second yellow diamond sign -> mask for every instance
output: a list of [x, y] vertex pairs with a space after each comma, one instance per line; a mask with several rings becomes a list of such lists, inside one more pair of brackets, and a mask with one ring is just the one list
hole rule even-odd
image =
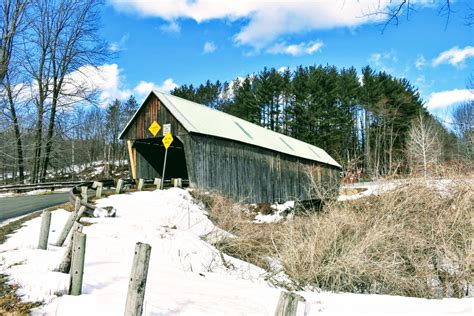
[[171, 144], [173, 141], [174, 140], [172, 136], [171, 132], [168, 132], [164, 137], [162, 140], [163, 145], [164, 143], [165, 149], [168, 149]]

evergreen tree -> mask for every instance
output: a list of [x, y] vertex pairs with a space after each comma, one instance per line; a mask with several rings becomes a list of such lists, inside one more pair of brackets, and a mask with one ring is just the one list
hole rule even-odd
[[[281, 71], [265, 68], [260, 72], [223, 84], [218, 81], [214, 83], [209, 80], [195, 88], [191, 85], [184, 85], [173, 90], [172, 94], [218, 109], [269, 129], [280, 132], [322, 148], [344, 165], [348, 171], [354, 172], [363, 166], [366, 175], [372, 177], [407, 171], [406, 141], [410, 127], [410, 122], [420, 113], [430, 115], [423, 107], [418, 91], [405, 79], [398, 79], [384, 72], [376, 72], [367, 66], [362, 69], [360, 80], [355, 68], [341, 69], [329, 65], [322, 66], [297, 67], [293, 72], [288, 69]], [[453, 140], [454, 136], [443, 129], [445, 138]]]

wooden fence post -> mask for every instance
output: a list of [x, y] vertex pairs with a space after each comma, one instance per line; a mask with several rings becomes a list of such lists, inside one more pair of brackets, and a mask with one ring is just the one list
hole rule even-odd
[[275, 316], [295, 316], [297, 312], [298, 303], [299, 301], [303, 302], [307, 301], [302, 296], [295, 293], [289, 292], [282, 292], [279, 299], [275, 313]]
[[86, 243], [86, 235], [80, 232], [74, 232], [72, 253], [71, 270], [70, 269], [71, 278], [70, 295], [80, 295], [82, 292], [82, 285], [84, 266], [84, 262]]
[[83, 214], [86, 208], [85, 206], [81, 206], [79, 210], [76, 212], [72, 212], [69, 217], [55, 244], [53, 245], [61, 247], [66, 239], [70, 231], [74, 224], [74, 222], [79, 220]]
[[154, 181], [154, 185], [156, 185], [156, 188], [159, 189], [161, 188], [161, 178], [155, 178]]
[[119, 179], [117, 183], [116, 190], [116, 194], [120, 194], [123, 186], [123, 179]]
[[88, 199], [88, 197], [87, 193], [88, 187], [86, 186], [81, 186], [81, 193], [82, 201], [86, 203], [87, 203]]
[[139, 179], [139, 182], [137, 187], [137, 191], [142, 191], [144, 184], [144, 179], [140, 178], [142, 179]]
[[72, 253], [74, 234], [76, 232], [82, 232], [83, 226], [83, 225], [75, 221], [72, 231], [71, 237], [69, 241], [68, 246], [64, 254], [61, 262], [57, 270], [58, 272], [65, 273], [69, 273], [71, 267]]
[[51, 219], [51, 213], [48, 211], [44, 211], [42, 214], [41, 223], [40, 234], [38, 246], [39, 249], [47, 249], [49, 234]]
[[125, 311], [125, 316], [141, 316], [143, 311], [143, 306], [146, 284], [149, 262], [151, 251], [151, 247], [150, 245], [138, 242], [136, 244], [131, 273], [128, 290]]

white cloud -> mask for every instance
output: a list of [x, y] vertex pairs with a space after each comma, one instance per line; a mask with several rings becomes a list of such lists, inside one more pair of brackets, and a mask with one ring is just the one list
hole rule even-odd
[[109, 49], [111, 49], [109, 50], [113, 52], [117, 52], [121, 49], [120, 48], [117, 42], [113, 42], [112, 44], [111, 42]]
[[429, 110], [436, 109], [446, 108], [452, 105], [454, 105], [465, 101], [474, 100], [474, 94], [471, 90], [465, 89], [456, 89], [452, 90], [445, 91], [432, 93], [429, 98], [428, 103], [427, 101], [426, 106]]
[[[120, 69], [117, 64], [105, 64], [97, 67], [90, 65], [85, 65], [70, 73], [65, 77], [58, 103], [63, 109], [71, 108], [78, 104], [82, 104], [91, 101], [98, 102], [99, 106], [105, 107], [115, 99], [123, 100], [127, 98], [131, 95], [131, 91], [123, 88], [121, 81]], [[24, 85], [26, 88], [23, 93], [22, 98], [27, 99], [33, 98], [37, 95], [38, 87], [35, 82], [30, 85]]]
[[203, 48], [203, 53], [206, 54], [213, 53], [217, 48], [217, 46], [212, 42], [206, 41]]
[[105, 64], [98, 67], [94, 67], [90, 65], [81, 67], [76, 71], [70, 74], [68, 80], [69, 83], [66, 85], [65, 90], [68, 94], [81, 93], [81, 91], [87, 92], [96, 91], [98, 94], [98, 101], [101, 106], [105, 106], [115, 99], [123, 100], [127, 98], [131, 95], [131, 91], [123, 88], [121, 72], [117, 64]]
[[278, 43], [274, 45], [267, 49], [267, 52], [271, 54], [287, 54], [293, 56], [311, 55], [320, 50], [324, 45], [321, 41], [311, 41], [306, 43], [304, 42], [297, 44], [291, 44], [287, 45], [286, 43]]
[[160, 85], [155, 84], [154, 82], [140, 81], [134, 89], [135, 92], [140, 96], [144, 96], [151, 92], [153, 90], [158, 90], [164, 92], [169, 92], [175, 88], [179, 85], [175, 83], [172, 78], [168, 78]]
[[[165, 92], [168, 92], [179, 86], [170, 78], [166, 79], [160, 84], [156, 84], [152, 82], [141, 81], [134, 87], [133, 91], [124, 87], [124, 78], [121, 74], [122, 71], [117, 64], [106, 64], [96, 67], [89, 65], [83, 66], [66, 76], [59, 103], [63, 108], [67, 108], [72, 107], [76, 104], [88, 102], [84, 100], [91, 100], [91, 96], [95, 96], [98, 103], [101, 107], [105, 107], [116, 99], [125, 100], [135, 93], [139, 97], [144, 97], [153, 90], [157, 90]], [[17, 92], [21, 100], [25, 101], [29, 100], [37, 94], [37, 85], [33, 84], [28, 85], [22, 84], [16, 87]], [[0, 89], [0, 96], [2, 92]]]
[[418, 55], [418, 56], [415, 62], [415, 67], [419, 70], [423, 68], [426, 64], [426, 60], [423, 55]]
[[366, 14], [382, 11], [393, 4], [393, 0], [330, 0], [323, 1], [303, 0], [282, 1], [268, 0], [192, 0], [169, 0], [151, 1], [129, 0], [110, 0], [116, 9], [124, 11], [132, 11], [144, 16], [153, 16], [162, 18], [168, 21], [174, 21], [178, 19], [192, 19], [199, 23], [214, 19], [225, 19], [231, 21], [241, 20], [245, 23], [241, 30], [235, 35], [234, 39], [237, 44], [249, 45], [257, 49], [261, 49], [270, 45], [282, 35], [306, 32], [319, 29], [328, 29], [338, 27], [353, 27], [367, 23], [378, 22], [388, 18], [381, 14]]
[[443, 63], [448, 63], [454, 66], [463, 66], [463, 62], [467, 59], [474, 56], [474, 47], [470, 46], [466, 46], [464, 49], [460, 49], [456, 46], [443, 52], [436, 58], [432, 62], [433, 67]]
[[179, 24], [174, 20], [173, 20], [168, 23], [160, 26], [160, 30], [166, 33], [179, 33], [181, 30], [181, 28]]
[[112, 42], [109, 47], [110, 51], [113, 52], [117, 52], [123, 50], [125, 45], [129, 38], [129, 34], [126, 34], [122, 36], [119, 41], [115, 42]]
[[393, 51], [389, 51], [391, 52], [377, 53], [373, 53], [368, 60], [369, 63], [373, 66], [374, 66], [380, 70], [388, 72], [392, 72], [394, 68], [390, 68], [387, 64], [388, 63], [396, 63], [398, 62], [398, 58], [395, 52]]

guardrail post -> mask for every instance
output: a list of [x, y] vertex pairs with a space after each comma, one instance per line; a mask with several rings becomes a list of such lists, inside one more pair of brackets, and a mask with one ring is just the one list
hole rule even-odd
[[57, 270], [58, 272], [65, 273], [69, 273], [71, 267], [72, 253], [74, 237], [74, 233], [77, 232], [82, 232], [83, 226], [83, 225], [75, 221], [72, 231], [71, 237], [69, 241], [68, 246], [64, 254], [61, 262]]
[[81, 186], [81, 193], [82, 201], [86, 203], [87, 203], [88, 199], [88, 197], [87, 193], [88, 187], [86, 186]]
[[173, 183], [173, 187], [177, 187], [182, 188], [182, 179], [180, 178], [176, 178], [172, 179]]
[[295, 316], [297, 312], [298, 302], [304, 302], [306, 301], [304, 297], [295, 293], [289, 292], [282, 292], [279, 299], [275, 313], [275, 316]]
[[84, 262], [86, 243], [86, 234], [79, 232], [74, 232], [72, 253], [71, 270], [70, 269], [71, 278], [70, 295], [80, 295], [82, 292], [82, 285], [84, 266]]
[[142, 191], [144, 184], [144, 179], [140, 178], [142, 179], [139, 179], [139, 182], [137, 187], [137, 191]]
[[79, 220], [83, 214], [85, 212], [86, 208], [85, 206], [81, 206], [79, 210], [76, 212], [72, 212], [69, 217], [55, 244], [53, 245], [61, 247], [66, 239], [70, 231], [74, 224], [74, 222]]
[[117, 182], [116, 190], [116, 194], [120, 194], [123, 186], [123, 179], [119, 179]]
[[146, 284], [149, 262], [151, 251], [151, 247], [150, 245], [138, 242], [136, 244], [128, 290], [125, 311], [125, 316], [137, 316], [142, 315]]
[[[102, 196], [103, 183], [101, 182], [97, 182], [96, 189], [96, 198], [101, 198]], [[95, 181], [94, 183], [96, 183]]]
[[51, 218], [51, 213], [48, 211], [44, 211], [42, 214], [41, 220], [41, 224], [39, 240], [38, 247], [40, 249], [47, 249], [50, 228]]
[[78, 212], [79, 209], [81, 205], [80, 206], [81, 202], [81, 199], [78, 197], [76, 197], [75, 200], [74, 208], [74, 212]]
[[155, 178], [154, 181], [154, 185], [156, 185], [156, 188], [159, 189], [161, 188], [161, 178]]

